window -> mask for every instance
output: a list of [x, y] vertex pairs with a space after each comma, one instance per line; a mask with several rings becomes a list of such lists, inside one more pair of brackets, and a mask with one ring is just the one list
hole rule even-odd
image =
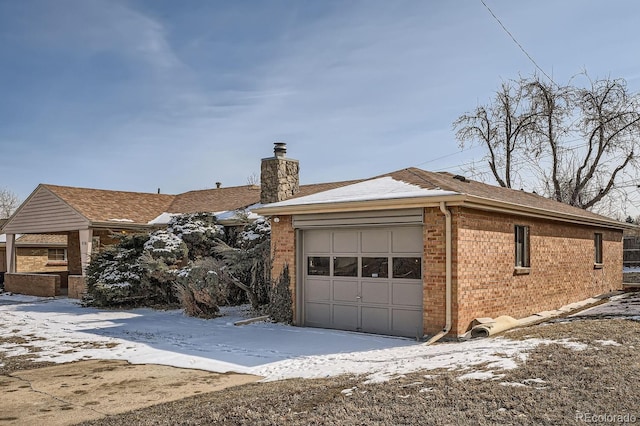
[[603, 255], [602, 234], [600, 233], [595, 233], [594, 236], [595, 260], [595, 264], [601, 265], [603, 262]]
[[414, 279], [422, 279], [421, 270], [421, 257], [394, 257], [392, 260], [393, 278]]
[[65, 249], [48, 249], [48, 260], [51, 261], [55, 261], [62, 262], [67, 261], [67, 250]]
[[529, 243], [529, 226], [515, 225], [515, 267], [520, 268], [530, 268]]
[[358, 257], [334, 257], [334, 276], [351, 277], [358, 277]]
[[308, 257], [308, 266], [307, 273], [308, 275], [325, 276], [330, 276], [330, 261], [329, 257], [315, 257]]
[[388, 278], [388, 257], [362, 257], [362, 277], [383, 278]]

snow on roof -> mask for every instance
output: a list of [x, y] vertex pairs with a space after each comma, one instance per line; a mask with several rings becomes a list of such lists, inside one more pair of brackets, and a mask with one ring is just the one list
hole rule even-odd
[[263, 206], [259, 203], [250, 206], [244, 209], [233, 210], [218, 212], [215, 213], [216, 218], [218, 221], [239, 220], [245, 218], [252, 221], [257, 219], [262, 216], [252, 212], [253, 209]]
[[118, 222], [123, 222], [132, 223], [135, 222], [131, 219], [125, 219], [111, 218], [107, 220], [109, 221]]
[[167, 225], [169, 222], [173, 217], [181, 215], [181, 213], [172, 213], [164, 212], [160, 214], [160, 215], [148, 222], [149, 225]]
[[458, 194], [457, 192], [438, 189], [424, 189], [419, 186], [393, 179], [392, 177], [386, 176], [318, 193], [307, 196], [296, 198], [267, 205], [271, 207], [290, 206], [316, 204], [334, 203], [360, 201], [369, 201], [387, 199], [395, 199], [421, 197], [430, 197], [446, 195], [454, 195]]

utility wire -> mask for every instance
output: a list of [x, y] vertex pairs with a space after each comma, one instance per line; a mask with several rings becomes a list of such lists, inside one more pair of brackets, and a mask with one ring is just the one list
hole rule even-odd
[[539, 66], [533, 58], [524, 48], [517, 40], [513, 35], [505, 26], [485, 2], [484, 0], [480, 0], [480, 1], [502, 28], [519, 48], [533, 64], [536, 68], [552, 82], [555, 86], [559, 87], [557, 83]]

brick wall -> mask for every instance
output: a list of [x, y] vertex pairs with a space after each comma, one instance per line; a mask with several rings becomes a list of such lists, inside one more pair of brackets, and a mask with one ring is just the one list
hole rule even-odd
[[60, 276], [56, 275], [32, 274], [5, 274], [5, 291], [14, 293], [30, 295], [42, 297], [52, 297], [60, 295]]
[[[622, 232], [586, 226], [457, 208], [453, 211], [459, 228], [456, 236], [457, 256], [455, 283], [458, 315], [453, 332], [460, 334], [466, 332], [474, 318], [504, 315], [520, 318], [542, 311], [556, 309], [563, 305], [622, 288]], [[530, 226], [530, 273], [521, 275], [514, 274], [514, 225]], [[603, 269], [594, 269], [594, 232], [603, 233]]]
[[280, 275], [285, 265], [289, 266], [291, 296], [294, 304], [294, 321], [296, 317], [296, 308], [295, 304], [296, 298], [296, 250], [295, 231], [293, 228], [291, 216], [278, 216], [278, 222], [275, 221], [275, 217], [271, 218], [271, 254], [273, 258], [272, 279], [275, 282]]
[[78, 299], [82, 298], [86, 291], [86, 282], [85, 277], [77, 275], [72, 275], [68, 277], [68, 297]]
[[17, 265], [17, 272], [52, 272], [65, 271], [67, 270], [67, 266], [66, 262], [53, 262], [48, 259], [48, 248], [30, 248], [18, 247], [16, 251], [17, 257], [16, 261]]
[[70, 231], [67, 238], [68, 244], [67, 250], [68, 264], [68, 270], [70, 275], [82, 275], [81, 256], [80, 250], [80, 246], [79, 231]]

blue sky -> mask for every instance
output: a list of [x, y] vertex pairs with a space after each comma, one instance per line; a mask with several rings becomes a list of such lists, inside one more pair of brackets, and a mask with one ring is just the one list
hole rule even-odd
[[[289, 156], [300, 160], [302, 184], [367, 177], [411, 166], [456, 172], [459, 166], [482, 157], [482, 148], [460, 151], [450, 124], [461, 114], [487, 102], [502, 80], [530, 74], [536, 69], [478, 0], [443, 1], [329, 0], [318, 1], [110, 0], [0, 0], [0, 184], [24, 198], [40, 183], [147, 192], [175, 193], [213, 187], [218, 180], [225, 186], [244, 185], [250, 175], [259, 173], [260, 158], [272, 156], [273, 141], [287, 142]], [[586, 68], [592, 77], [624, 77], [632, 90], [640, 90], [639, 32], [640, 1], [535, 1], [484, 0], [541, 67], [561, 83]]]

